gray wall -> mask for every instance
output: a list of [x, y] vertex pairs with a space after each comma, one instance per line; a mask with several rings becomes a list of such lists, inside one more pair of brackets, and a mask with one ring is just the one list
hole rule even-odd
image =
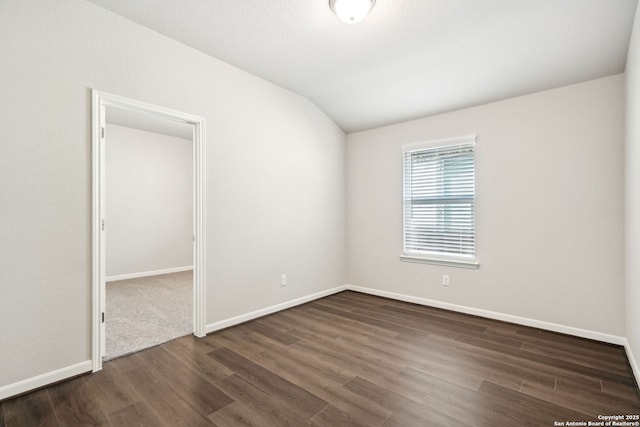
[[106, 275], [108, 280], [114, 276], [130, 275], [193, 266], [193, 158], [192, 141], [180, 138], [111, 124], [106, 125], [106, 170], [105, 174], [106, 222], [105, 234], [106, 248]]
[[[638, 30], [634, 33], [627, 74], [627, 306], [625, 319], [623, 247], [624, 79], [620, 75], [352, 135], [348, 138], [346, 159], [344, 132], [307, 100], [81, 0], [0, 0], [0, 223], [0, 387], [90, 360], [91, 244], [91, 212], [90, 87], [204, 117], [207, 121], [207, 320], [210, 324], [347, 283], [617, 335], [628, 335], [636, 354], [640, 353], [640, 322], [634, 302], [640, 300], [640, 267], [634, 264], [640, 253], [640, 172], [640, 128], [637, 123], [640, 89]], [[401, 262], [401, 144], [477, 133], [478, 137], [478, 271]], [[451, 287], [440, 287], [440, 274], [451, 275]], [[280, 273], [288, 273], [288, 287], [279, 287]]]
[[[348, 283], [361, 286], [609, 334], [624, 336], [623, 261], [623, 75], [606, 78], [360, 133], [350, 134], [347, 139], [348, 211]], [[476, 155], [477, 201], [476, 210], [477, 252], [480, 268], [476, 270], [403, 262], [399, 259], [402, 249], [402, 207], [401, 144], [442, 139], [477, 133]], [[441, 287], [441, 274], [450, 274], [450, 287]]]
[[[207, 122], [207, 324], [344, 284], [345, 241], [344, 133], [310, 101], [81, 0], [0, 0], [0, 178], [0, 336], [0, 387], [89, 360], [91, 335], [91, 198], [90, 87], [204, 117]], [[280, 287], [280, 273], [289, 273], [288, 287]]]
[[637, 8], [627, 63], [626, 74], [626, 144], [625, 159], [626, 163], [625, 172], [625, 204], [626, 260], [626, 335], [635, 358], [633, 362], [636, 374], [636, 379], [640, 382], [640, 372], [638, 364], [640, 360], [640, 238], [640, 8]]

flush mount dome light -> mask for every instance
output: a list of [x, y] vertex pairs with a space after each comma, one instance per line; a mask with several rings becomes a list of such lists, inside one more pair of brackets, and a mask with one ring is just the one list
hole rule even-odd
[[329, 5], [331, 9], [338, 17], [342, 21], [348, 24], [354, 24], [363, 20], [368, 14], [375, 4], [375, 0], [329, 0]]

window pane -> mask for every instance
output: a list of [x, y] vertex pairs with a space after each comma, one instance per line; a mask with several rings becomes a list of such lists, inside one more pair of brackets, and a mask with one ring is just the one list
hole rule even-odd
[[404, 254], [432, 255], [456, 258], [475, 259], [475, 181], [474, 138], [460, 144], [406, 151], [404, 155]]

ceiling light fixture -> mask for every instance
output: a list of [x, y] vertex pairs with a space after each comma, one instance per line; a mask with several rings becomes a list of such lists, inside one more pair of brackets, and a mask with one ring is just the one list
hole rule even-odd
[[364, 20], [375, 4], [375, 0], [329, 0], [329, 5], [331, 9], [342, 22], [349, 24], [355, 24]]

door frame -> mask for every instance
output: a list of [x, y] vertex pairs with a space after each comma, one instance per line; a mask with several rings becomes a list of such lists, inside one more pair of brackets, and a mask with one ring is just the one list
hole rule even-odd
[[105, 219], [105, 169], [106, 163], [105, 150], [106, 107], [112, 107], [137, 112], [148, 113], [164, 119], [193, 125], [193, 258], [194, 270], [193, 293], [193, 334], [198, 337], [206, 336], [205, 289], [205, 236], [205, 194], [205, 122], [204, 118], [98, 90], [92, 88], [92, 129], [91, 133], [92, 161], [92, 324], [92, 368], [94, 373], [102, 369], [102, 359], [105, 353], [105, 325], [104, 321], [105, 303], [105, 233], [104, 229]]

